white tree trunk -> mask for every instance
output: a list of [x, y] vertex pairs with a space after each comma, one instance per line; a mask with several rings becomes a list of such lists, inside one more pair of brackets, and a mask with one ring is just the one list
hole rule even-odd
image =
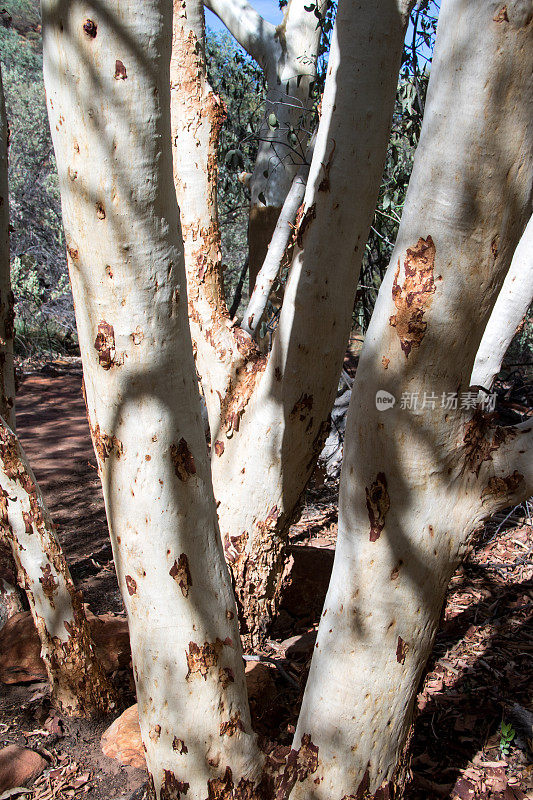
[[0, 525], [3, 535], [11, 545], [20, 580], [26, 592], [34, 621], [41, 643], [41, 653], [51, 685], [54, 701], [65, 713], [76, 716], [87, 716], [111, 711], [115, 706], [115, 694], [95, 654], [80, 594], [76, 591], [60, 546], [54, 532], [54, 527], [31, 469], [15, 435], [0, 417]]
[[471, 378], [471, 385], [484, 387], [487, 391], [491, 389], [494, 380], [499, 371], [508, 348], [533, 299], [533, 216], [527, 226], [514, 254], [510, 267], [484, 333], [476, 358]]
[[108, 0], [97, 7], [88, 2], [64, 5], [52, 0], [43, 1], [45, 81], [51, 127], [58, 166], [69, 264], [83, 364], [87, 407], [103, 488], [119, 584], [127, 609], [142, 736], [157, 797], [203, 800], [229, 779], [237, 785], [257, 777], [260, 761], [249, 717], [234, 600], [219, 536], [188, 325], [185, 275], [178, 214], [172, 178], [169, 75], [172, 30], [171, 5], [165, 0]]
[[298, 224], [296, 245], [279, 324], [268, 361], [255, 362], [240, 372], [239, 381], [224, 404], [221, 426], [212, 441], [212, 472], [220, 524], [228, 560], [233, 564], [237, 594], [252, 643], [257, 644], [275, 606], [283, 562], [282, 550], [288, 527], [330, 427], [327, 419], [334, 401], [348, 336], [359, 271], [377, 197], [385, 158], [403, 41], [410, 3], [406, 2], [393, 7], [385, 0], [363, 7], [339, 4], [322, 107], [322, 115], [306, 190], [303, 214]]
[[[466, 395], [467, 407], [461, 408], [461, 392], [467, 392], [478, 346], [517, 244], [531, 212], [533, 146], [531, 122], [533, 50], [531, 34], [532, 3], [446, 0], [441, 10], [423, 128], [397, 242], [389, 270], [381, 288], [356, 375], [348, 419], [340, 497], [339, 532], [335, 561], [295, 739], [297, 746], [305, 734], [318, 749], [318, 767], [311, 777], [295, 787], [290, 799], [395, 797], [403, 783], [402, 764], [418, 685], [435, 636], [448, 581], [484, 518], [498, 508], [527, 497], [533, 487], [533, 466], [528, 448], [533, 440], [533, 425], [501, 429], [475, 405], [477, 393]], [[396, 404], [377, 407], [376, 396], [381, 391], [396, 396]], [[459, 408], [448, 400], [459, 392]], [[413, 394], [418, 396], [418, 408], [411, 408]]]

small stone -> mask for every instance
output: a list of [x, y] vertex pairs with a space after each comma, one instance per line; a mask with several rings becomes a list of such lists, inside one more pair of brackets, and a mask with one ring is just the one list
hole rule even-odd
[[101, 742], [102, 751], [108, 757], [117, 759], [122, 764], [145, 769], [146, 763], [142, 742], [138, 714], [138, 705], [136, 704], [124, 711], [102, 735]]
[[34, 781], [48, 766], [48, 762], [39, 754], [30, 749], [15, 745], [10, 745], [0, 750], [0, 793], [16, 787], [27, 785]]

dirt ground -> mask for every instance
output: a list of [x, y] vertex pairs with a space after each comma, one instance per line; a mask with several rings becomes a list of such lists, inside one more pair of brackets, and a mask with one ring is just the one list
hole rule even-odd
[[[531, 508], [519, 507], [490, 521], [469, 558], [451, 581], [442, 625], [417, 702], [418, 710], [412, 743], [412, 780], [406, 800], [482, 800], [519, 800], [533, 797], [533, 747], [531, 671], [533, 656], [533, 585]], [[76, 361], [61, 361], [25, 376], [16, 399], [18, 432], [51, 511], [74, 578], [92, 612], [123, 612], [112, 561], [101, 492], [81, 394], [81, 368]], [[307, 493], [303, 516], [292, 529], [287, 551], [290, 563], [281, 610], [264, 652], [252, 654], [270, 668], [272, 690], [252, 699], [252, 708], [257, 732], [289, 744], [297, 714], [334, 553], [337, 517], [335, 486], [316, 483]], [[141, 799], [145, 773], [102, 755], [99, 737], [112, 718], [94, 723], [62, 719], [50, 707], [46, 683], [0, 686], [0, 747], [15, 742], [40, 751], [51, 764], [25, 797], [31, 800], [88, 796], [96, 800]], [[507, 750], [501, 748], [501, 722], [510, 723], [514, 734]], [[134, 702], [129, 681], [121, 675], [124, 708]]]

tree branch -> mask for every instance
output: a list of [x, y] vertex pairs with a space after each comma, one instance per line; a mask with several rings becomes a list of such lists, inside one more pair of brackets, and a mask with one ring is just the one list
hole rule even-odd
[[524, 501], [533, 494], [533, 461], [531, 454], [533, 447], [533, 419], [515, 426], [499, 428], [505, 437], [504, 441], [491, 453], [491, 457], [480, 474], [480, 480], [483, 484], [482, 496], [483, 508], [492, 514], [497, 511]]
[[217, 16], [237, 41], [260, 66], [265, 70], [270, 59], [276, 31], [276, 27], [267, 21], [245, 0], [205, 0], [205, 6]]
[[480, 386], [490, 390], [495, 377], [500, 370], [503, 359], [520, 323], [524, 317], [533, 297], [533, 216], [529, 222], [517, 246], [508, 272], [488, 322], [477, 353], [470, 381], [472, 386]]
[[282, 260], [294, 228], [294, 223], [298, 209], [303, 201], [309, 168], [309, 164], [304, 164], [294, 179], [277, 222], [263, 265], [257, 277], [254, 289], [243, 317], [241, 328], [254, 337], [260, 325], [270, 294], [274, 282], [280, 270]]

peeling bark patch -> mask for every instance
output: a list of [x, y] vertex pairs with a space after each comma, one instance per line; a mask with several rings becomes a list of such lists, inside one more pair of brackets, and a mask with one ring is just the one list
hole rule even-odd
[[189, 680], [197, 674], [207, 680], [207, 675], [210, 668], [216, 667], [224, 644], [218, 637], [213, 643], [205, 642], [202, 646], [192, 642], [189, 643], [189, 650], [186, 654], [188, 669], [186, 680]]
[[22, 512], [22, 516], [25, 526], [25, 530], [26, 534], [31, 535], [33, 531], [32, 528], [32, 518], [30, 513], [24, 511]]
[[174, 564], [168, 573], [176, 582], [180, 588], [183, 596], [187, 597], [189, 593], [189, 589], [192, 584], [192, 580], [189, 567], [188, 559], [186, 554], [182, 553], [179, 558], [179, 560], [174, 562]]
[[465, 424], [463, 441], [464, 447], [465, 467], [478, 477], [483, 462], [492, 460], [492, 453], [498, 449], [508, 438], [516, 436], [516, 432], [511, 428], [506, 429], [492, 424], [495, 415], [483, 413], [480, 409], [476, 409], [470, 420]]
[[113, 454], [117, 459], [123, 454], [123, 446], [119, 439], [115, 436], [111, 436], [101, 431], [100, 427], [98, 424], [93, 428], [90, 424], [91, 435], [95, 451], [100, 460], [103, 462]]
[[494, 476], [490, 478], [487, 485], [483, 491], [482, 496], [483, 500], [488, 496], [504, 498], [515, 494], [525, 477], [516, 470], [512, 474], [506, 477], [498, 477]]
[[94, 342], [94, 346], [98, 353], [98, 358], [100, 366], [108, 371], [115, 363], [115, 357], [116, 353], [114, 329], [112, 325], [102, 320], [98, 326], [98, 332]]
[[97, 34], [97, 26], [95, 22], [91, 19], [87, 19], [83, 25], [83, 29], [85, 33], [88, 37], [92, 39], [96, 38]]
[[420, 238], [414, 248], [407, 249], [404, 264], [405, 276], [403, 286], [399, 287], [398, 280], [400, 269], [400, 260], [396, 270], [392, 291], [392, 295], [397, 311], [389, 320], [390, 325], [396, 329], [400, 342], [401, 348], [407, 358], [413, 348], [419, 348], [427, 328], [427, 322], [422, 318], [431, 305], [435, 291], [434, 268], [436, 249], [431, 236], [426, 239]]
[[132, 596], [136, 593], [137, 589], [137, 584], [133, 577], [129, 575], [126, 575], [125, 578], [126, 585], [129, 595]]
[[386, 369], [389, 367], [390, 359], [385, 356], [383, 356], [382, 359], [382, 364], [385, 370]]
[[505, 4], [495, 15], [492, 20], [499, 23], [504, 22], [508, 22], [509, 20], [507, 11], [507, 7]]
[[173, 772], [165, 769], [163, 782], [160, 791], [160, 800], [179, 800], [181, 796], [187, 794], [189, 787], [189, 783], [177, 780]]
[[230, 737], [236, 734], [237, 731], [243, 731], [245, 730], [244, 726], [240, 717], [240, 713], [238, 712], [227, 721], [220, 724], [219, 736], [223, 736], [226, 735]]
[[161, 734], [161, 727], [159, 724], [152, 728], [149, 733], [149, 736], [152, 741], [155, 741], [159, 739]]
[[390, 506], [390, 500], [387, 489], [387, 480], [384, 473], [380, 471], [370, 488], [365, 488], [366, 496], [366, 503], [370, 524], [370, 541], [375, 542], [380, 537], [385, 525], [385, 518]]
[[403, 561], [400, 559], [397, 564], [392, 570], [390, 576], [391, 581], [393, 581], [397, 579], [402, 565], [403, 565]]
[[116, 60], [115, 67], [115, 71], [114, 78], [117, 80], [127, 80], [127, 72], [125, 66], [121, 60]]
[[227, 533], [224, 538], [224, 549], [227, 560], [232, 564], [234, 564], [244, 552], [248, 538], [248, 533], [244, 531], [238, 536], [231, 536]]
[[233, 670], [228, 667], [224, 667], [219, 670], [219, 680], [223, 687], [223, 688], [227, 688], [227, 686], [235, 680]]
[[102, 220], [106, 218], [106, 214], [104, 206], [101, 202], [97, 202], [96, 205], [96, 215], [98, 219]]
[[312, 221], [316, 216], [316, 204], [312, 204], [305, 212], [299, 222], [296, 233], [296, 240], [299, 248], [302, 249], [303, 247], [303, 238], [310, 225]]
[[52, 574], [50, 564], [46, 564], [46, 566], [41, 566], [42, 577], [38, 578], [42, 586], [43, 593], [48, 599], [53, 609], [55, 607], [53, 598], [56, 590], [58, 587], [58, 583]]
[[171, 459], [174, 466], [175, 473], [182, 482], [186, 482], [190, 476], [196, 474], [196, 468], [194, 458], [185, 439], [181, 438], [178, 445], [171, 445], [170, 450]]
[[217, 440], [216, 442], [215, 440], [214, 449], [215, 453], [219, 458], [224, 453], [225, 445], [224, 447], [224, 442]]
[[289, 419], [293, 421], [299, 418], [299, 421], [303, 421], [311, 410], [313, 406], [313, 395], [302, 394], [293, 407], [289, 415]]
[[172, 746], [173, 750], [181, 754], [188, 754], [188, 749], [183, 740], [176, 737], [173, 738]]
[[[311, 742], [311, 734], [303, 734], [301, 741], [301, 747], [297, 750], [290, 750], [287, 757], [284, 769], [280, 777], [275, 780], [275, 800], [283, 800], [288, 797], [293, 787], [297, 781], [301, 782], [305, 781], [307, 777], [315, 772], [318, 767], [318, 754], [319, 748]], [[280, 766], [272, 761], [272, 756], [269, 756], [267, 766], [271, 770], [279, 774]]]
[[138, 325], [134, 332], [131, 333], [131, 337], [133, 342], [133, 344], [137, 346], [141, 344], [142, 340], [144, 339], [144, 335], [143, 331], [140, 327]]
[[399, 636], [398, 638], [396, 652], [396, 658], [398, 663], [403, 665], [409, 648], [407, 643]]

